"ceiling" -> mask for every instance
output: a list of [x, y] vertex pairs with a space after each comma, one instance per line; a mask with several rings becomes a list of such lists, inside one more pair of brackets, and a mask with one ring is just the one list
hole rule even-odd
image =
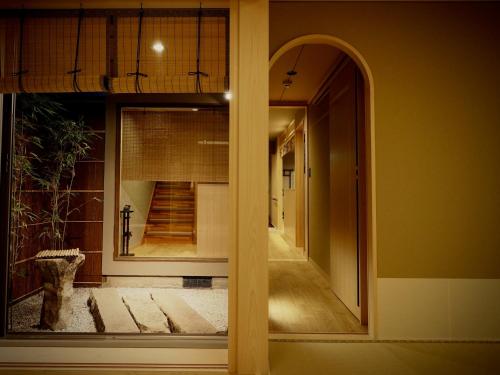
[[[307, 44], [293, 48], [280, 57], [271, 68], [270, 72], [269, 83], [270, 93], [269, 100], [272, 102], [307, 102], [312, 98], [334, 65], [339, 59], [342, 53], [339, 49], [328, 45], [316, 44]], [[284, 89], [283, 81], [288, 78], [287, 73], [292, 70], [298, 73], [291, 77], [292, 83], [288, 89]]]
[[294, 120], [297, 113], [301, 111], [305, 111], [305, 107], [269, 107], [269, 138], [274, 139], [282, 132], [287, 128], [290, 123]]

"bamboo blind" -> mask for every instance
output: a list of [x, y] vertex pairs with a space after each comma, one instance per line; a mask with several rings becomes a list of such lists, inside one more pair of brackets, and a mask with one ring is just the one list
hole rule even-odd
[[168, 181], [222, 182], [228, 182], [228, 143], [229, 133], [228, 112], [208, 110], [201, 110], [197, 112], [185, 111], [122, 111], [121, 171], [123, 180]]
[[[197, 71], [198, 20], [196, 16], [163, 16], [159, 17], [149, 16], [142, 19], [139, 72], [148, 76], [142, 76], [138, 77], [140, 90], [144, 93], [196, 93], [196, 77], [188, 73]], [[208, 75], [200, 77], [201, 91], [205, 93], [219, 93], [224, 92], [227, 73], [226, 18], [218, 16], [203, 16], [201, 20], [200, 41], [200, 70]], [[136, 57], [138, 45], [138, 36], [139, 24], [138, 17], [119, 17], [117, 23], [117, 77], [111, 80], [111, 91], [115, 93], [136, 93], [136, 77], [127, 75], [136, 72]], [[166, 49], [161, 53], [156, 52], [152, 47], [157, 42], [161, 42]]]
[[[75, 67], [75, 59], [77, 48], [78, 22], [79, 16], [69, 16], [65, 17], [25, 17], [21, 27], [21, 18], [13, 17], [0, 18], [0, 49], [1, 67], [0, 76], [0, 92], [71, 92], [75, 91], [73, 71]], [[77, 88], [84, 92], [96, 92], [104, 90], [103, 78], [106, 73], [106, 18], [101, 16], [84, 17], [81, 20], [80, 35], [76, 68], [80, 70], [76, 75]]]

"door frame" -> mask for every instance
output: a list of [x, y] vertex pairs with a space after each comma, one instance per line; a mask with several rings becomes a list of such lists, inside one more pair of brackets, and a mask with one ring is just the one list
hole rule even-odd
[[367, 266], [366, 274], [367, 284], [368, 333], [364, 335], [334, 334], [302, 334], [292, 335], [288, 334], [272, 335], [272, 339], [320, 340], [341, 338], [373, 339], [377, 335], [375, 323], [377, 307], [377, 272], [376, 205], [375, 158], [374, 98], [374, 92], [373, 75], [366, 60], [357, 49], [347, 42], [333, 35], [321, 34], [310, 34], [297, 37], [285, 43], [272, 54], [269, 64], [270, 68], [284, 54], [292, 48], [305, 44], [322, 44], [329, 45], [341, 50], [353, 60], [361, 72], [364, 82], [364, 124], [365, 140], [364, 144], [365, 158], [365, 199], [366, 205], [364, 214], [366, 230], [366, 239], [363, 244], [366, 248]]

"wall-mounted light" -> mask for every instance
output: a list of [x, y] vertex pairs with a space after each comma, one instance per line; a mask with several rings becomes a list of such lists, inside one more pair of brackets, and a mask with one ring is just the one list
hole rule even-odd
[[161, 41], [156, 41], [152, 46], [152, 48], [156, 53], [161, 54], [165, 49], [165, 47]]
[[225, 93], [224, 91], [224, 99], [228, 101], [230, 101], [231, 100], [233, 96], [231, 92], [230, 91], [226, 91]]
[[215, 141], [205, 140], [201, 140], [197, 142], [197, 143], [201, 145], [217, 145], [224, 146], [222, 145], [227, 145], [230, 143], [227, 141]]

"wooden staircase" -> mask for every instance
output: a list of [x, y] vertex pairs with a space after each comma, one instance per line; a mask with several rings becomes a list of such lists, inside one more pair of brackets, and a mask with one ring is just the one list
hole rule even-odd
[[143, 243], [148, 244], [171, 243], [195, 243], [195, 201], [194, 188], [190, 182], [162, 182], [160, 181], [156, 183], [143, 239]]

